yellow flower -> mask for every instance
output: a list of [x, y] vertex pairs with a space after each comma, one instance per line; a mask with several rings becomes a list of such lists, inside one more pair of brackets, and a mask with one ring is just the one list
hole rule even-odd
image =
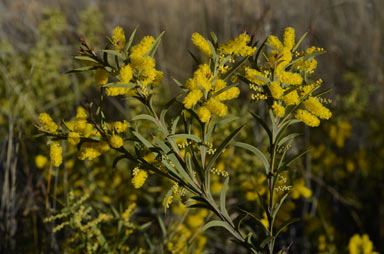
[[200, 121], [205, 123], [209, 121], [211, 117], [211, 113], [209, 109], [207, 107], [203, 106], [201, 107], [200, 107], [197, 113], [199, 117]]
[[48, 131], [53, 133], [57, 133], [58, 126], [57, 125], [52, 119], [49, 114], [45, 113], [40, 113], [39, 118], [40, 124], [42, 125], [44, 129], [48, 130]]
[[76, 132], [70, 132], [68, 135], [67, 139], [69, 143], [73, 145], [77, 145], [80, 141], [80, 134]]
[[283, 44], [282, 43], [278, 38], [277, 36], [271, 35], [270, 35], [267, 40], [267, 44], [274, 48], [278, 50], [281, 50], [283, 48]]
[[311, 113], [315, 115], [321, 119], [329, 119], [332, 115], [332, 114], [329, 109], [328, 109], [321, 104], [317, 98], [313, 97], [309, 97], [306, 101], [303, 102], [303, 104]]
[[86, 120], [87, 118], [87, 112], [83, 107], [79, 106], [77, 109], [76, 114], [76, 119], [81, 120], [79, 119]]
[[210, 111], [215, 114], [219, 116], [225, 116], [227, 113], [228, 109], [226, 105], [217, 100], [213, 98], [212, 98], [207, 101], [206, 106], [209, 110]]
[[46, 157], [42, 155], [37, 155], [35, 158], [35, 164], [37, 168], [43, 168], [46, 164], [48, 160], [47, 157]]
[[190, 91], [184, 99], [183, 103], [185, 107], [185, 108], [189, 109], [193, 107], [200, 99], [203, 95], [203, 92], [199, 89], [195, 89], [191, 91]]
[[295, 44], [295, 32], [294, 28], [290, 27], [286, 27], [288, 28], [285, 28], [284, 35], [283, 34], [284, 47], [289, 48], [287, 49], [292, 50]]
[[238, 87], [233, 87], [226, 90], [217, 95], [215, 98], [216, 99], [220, 101], [229, 100], [234, 99], [238, 97], [240, 93], [240, 91]]
[[291, 190], [291, 196], [293, 199], [297, 199], [301, 196], [300, 195], [306, 198], [310, 198], [308, 197], [312, 196], [312, 191], [305, 186], [304, 178], [303, 180], [302, 178], [297, 180], [293, 183], [293, 186]]
[[109, 138], [109, 140], [110, 146], [114, 148], [120, 148], [123, 144], [123, 140], [120, 136], [116, 135], [114, 135]]
[[142, 57], [148, 53], [152, 46], [155, 41], [154, 37], [150, 36], [145, 36], [140, 42], [131, 48], [130, 52], [130, 57], [135, 57], [140, 56]]
[[284, 89], [282, 88], [278, 82], [274, 81], [275, 82], [271, 82], [270, 89], [271, 94], [274, 99], [280, 99], [284, 93]]
[[138, 169], [140, 168], [135, 168], [133, 171], [133, 177], [131, 181], [134, 187], [135, 188], [137, 189], [142, 187], [142, 186], [145, 182], [148, 176], [148, 173], [144, 170]]
[[272, 106], [273, 112], [275, 116], [282, 117], [285, 115], [285, 108], [281, 105], [279, 105], [275, 100]]
[[186, 83], [186, 88], [190, 89], [188, 90], [193, 90], [198, 88], [199, 86], [203, 88], [207, 91], [210, 91], [212, 87], [211, 82], [213, 75], [211, 71], [209, 66], [206, 64], [200, 64], [198, 68], [194, 73], [193, 78], [188, 79]]
[[125, 66], [120, 69], [120, 80], [125, 83], [127, 83], [131, 81], [133, 75], [131, 66], [129, 64]]
[[288, 106], [291, 105], [295, 105], [299, 104], [300, 100], [298, 94], [296, 90], [294, 90], [289, 93], [285, 95], [284, 95], [283, 99], [284, 103]]
[[295, 118], [303, 122], [307, 125], [311, 127], [314, 127], [319, 126], [320, 122], [320, 121], [316, 116], [305, 110], [298, 109], [296, 113]]
[[220, 45], [218, 51], [221, 54], [232, 54], [245, 57], [245, 56], [249, 56], [253, 55], [256, 50], [256, 47], [253, 47], [247, 46], [251, 39], [249, 35], [244, 33], [239, 35], [239, 36]]
[[374, 252], [373, 249], [373, 245], [372, 241], [370, 241], [369, 237], [367, 234], [363, 234], [362, 237], [360, 235], [356, 234], [354, 234], [350, 239], [348, 246], [349, 252], [351, 254], [378, 254], [378, 252]]
[[124, 31], [122, 27], [118, 26], [117, 27], [116, 26], [112, 32], [112, 41], [113, 45], [116, 50], [121, 51], [124, 49], [126, 40], [125, 37]]
[[62, 149], [59, 143], [60, 142], [52, 142], [50, 146], [50, 157], [53, 166], [58, 167], [61, 165], [62, 161]]
[[82, 144], [80, 149], [78, 153], [78, 158], [81, 160], [86, 160], [84, 159], [92, 160], [96, 158], [102, 154], [103, 153], [109, 150], [110, 148], [108, 143], [103, 141], [104, 142], [86, 142]]
[[97, 69], [95, 72], [95, 81], [97, 85], [102, 86], [108, 83], [108, 72], [103, 69]]
[[195, 46], [204, 54], [209, 57], [212, 55], [212, 52], [208, 42], [203, 36], [198, 33], [193, 33], [192, 36], [192, 41]]
[[279, 74], [279, 81], [282, 83], [292, 85], [300, 85], [303, 81], [303, 79], [300, 74], [296, 73], [289, 72], [283, 71]]
[[125, 132], [128, 128], [128, 123], [125, 119], [123, 122], [118, 121], [110, 123], [110, 128], [113, 129], [116, 133], [120, 133]]

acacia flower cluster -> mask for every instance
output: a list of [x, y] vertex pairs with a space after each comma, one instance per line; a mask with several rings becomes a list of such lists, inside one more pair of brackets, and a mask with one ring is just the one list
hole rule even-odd
[[[317, 65], [316, 56], [324, 52], [321, 48], [312, 47], [302, 52], [296, 52], [295, 29], [288, 27], [284, 30], [283, 42], [277, 37], [273, 35], [269, 36], [265, 44], [271, 49], [266, 57], [265, 64], [256, 68], [251, 67], [245, 68], [244, 75], [246, 79], [250, 82], [250, 87], [254, 92], [251, 99], [260, 100], [265, 100], [270, 99], [272, 108], [274, 115], [281, 118], [286, 116], [286, 112], [289, 107], [295, 110], [290, 112], [297, 119], [312, 127], [317, 127], [320, 123], [320, 119], [329, 119], [332, 114], [313, 93], [322, 83], [321, 79], [312, 82], [308, 77], [308, 74], [313, 73]], [[298, 108], [301, 104], [302, 108]]]
[[201, 64], [194, 73], [193, 77], [187, 80], [185, 86], [187, 90], [187, 94], [184, 99], [183, 103], [186, 109], [195, 109], [201, 122], [206, 123], [210, 121], [212, 114], [222, 117], [227, 115], [228, 109], [226, 105], [222, 102], [225, 101], [234, 99], [239, 96], [240, 92], [239, 88], [233, 85], [229, 85], [223, 77], [230, 67], [225, 63], [230, 62], [235, 63], [234, 56], [241, 56], [243, 57], [250, 56], [256, 51], [256, 47], [247, 46], [251, 40], [250, 36], [244, 33], [233, 39], [221, 44], [216, 50], [213, 45], [213, 44], [198, 33], [194, 33], [192, 36], [192, 41], [197, 48], [204, 54], [210, 58], [210, 62], [214, 61], [212, 58], [213, 54], [212, 52], [219, 54], [219, 59], [217, 65]]

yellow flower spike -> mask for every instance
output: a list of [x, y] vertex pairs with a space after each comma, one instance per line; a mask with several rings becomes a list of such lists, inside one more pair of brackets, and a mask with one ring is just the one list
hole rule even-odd
[[137, 189], [142, 187], [142, 186], [145, 182], [148, 176], [148, 173], [144, 170], [138, 169], [140, 168], [135, 168], [133, 171], [133, 177], [131, 181], [134, 187], [135, 188]]
[[285, 95], [284, 95], [283, 99], [284, 103], [288, 106], [293, 105], [297, 105], [300, 101], [298, 94], [296, 90], [294, 90], [289, 93]]
[[249, 35], [244, 33], [242, 34], [241, 34], [237, 37], [224, 43], [220, 44], [219, 48], [218, 49], [219, 54], [225, 54], [229, 55], [232, 54], [245, 57], [245, 56], [249, 56], [253, 55], [256, 50], [256, 47], [253, 47], [247, 46], [251, 39]]
[[307, 125], [311, 127], [315, 127], [319, 126], [320, 122], [320, 121], [316, 116], [305, 110], [298, 109], [296, 113], [295, 118], [301, 121]]
[[229, 100], [230, 100], [234, 99], [238, 97], [240, 93], [240, 91], [238, 87], [233, 87], [219, 94], [214, 98], [218, 100], [220, 101]]
[[131, 66], [129, 64], [125, 66], [120, 69], [120, 81], [126, 83], [130, 82], [133, 76], [132, 70], [133, 71]]
[[82, 107], [80, 106], [77, 108], [76, 119], [79, 119], [86, 120], [88, 116], [87, 115], [87, 111]]
[[148, 53], [152, 46], [155, 41], [154, 37], [150, 36], [146, 36], [142, 38], [142, 39], [139, 43], [132, 47], [130, 51], [130, 57], [144, 56], [144, 55]]
[[213, 88], [214, 92], [217, 92], [223, 89], [227, 86], [227, 84], [224, 80], [220, 79], [216, 79], [214, 83], [213, 84]]
[[297, 199], [301, 196], [305, 197], [303, 198], [310, 198], [308, 197], [312, 196], [312, 191], [305, 186], [305, 184], [304, 179], [300, 178], [302, 179], [297, 179], [293, 184], [293, 186], [291, 192], [291, 196], [293, 199]]
[[200, 107], [197, 113], [201, 122], [205, 123], [209, 121], [211, 117], [211, 113], [209, 109], [207, 107], [203, 106], [201, 107]]
[[153, 69], [155, 66], [155, 59], [149, 56], [148, 56], [134, 55], [130, 57], [131, 59], [131, 64], [133, 68], [138, 69]]
[[329, 119], [332, 115], [332, 114], [328, 108], [324, 107], [318, 99], [314, 97], [309, 97], [305, 102], [304, 100], [303, 105], [313, 114], [321, 119]]
[[255, 84], [260, 85], [266, 85], [267, 83], [263, 80], [257, 77], [267, 78], [264, 73], [258, 71], [254, 69], [248, 68], [245, 71], [245, 77], [250, 81]]
[[280, 86], [279, 82], [273, 81], [275, 82], [271, 82], [270, 89], [271, 94], [274, 99], [279, 99], [283, 96], [284, 92], [284, 89]]
[[350, 239], [348, 246], [349, 252], [351, 254], [378, 254], [378, 252], [373, 251], [373, 245], [372, 241], [370, 241], [369, 237], [366, 233], [361, 236], [357, 234], [354, 234]]
[[116, 132], [116, 133], [120, 133], [125, 132], [128, 128], [129, 126], [127, 121], [125, 120], [122, 122], [118, 121], [110, 123], [110, 128]]
[[284, 47], [289, 48], [287, 49], [292, 50], [295, 44], [295, 32], [294, 28], [290, 27], [286, 27], [288, 28], [285, 28], [284, 35], [283, 34]]
[[190, 91], [184, 99], [183, 103], [185, 107], [185, 108], [190, 109], [203, 97], [203, 92], [199, 89], [195, 89], [191, 91]]
[[58, 126], [52, 119], [49, 114], [45, 113], [40, 113], [39, 115], [39, 119], [40, 123], [43, 127], [45, 129], [55, 134], [57, 133]]
[[80, 134], [76, 132], [70, 132], [68, 135], [67, 139], [69, 143], [73, 145], [77, 145], [80, 141], [81, 137], [80, 139]]
[[292, 85], [301, 85], [303, 81], [303, 79], [301, 75], [297, 73], [288, 72], [284, 71], [281, 71], [279, 75], [279, 81], [282, 83]]
[[95, 72], [95, 81], [97, 85], [102, 86], [106, 85], [108, 82], [108, 72], [103, 69], [97, 69]]
[[210, 98], [206, 104], [206, 106], [209, 110], [211, 112], [219, 116], [224, 116], [226, 115], [228, 110], [227, 106], [214, 98]]
[[53, 166], [58, 167], [62, 164], [62, 149], [59, 143], [60, 142], [52, 142], [50, 146], [50, 157]]
[[285, 114], [285, 108], [281, 105], [279, 105], [275, 100], [272, 106], [273, 112], [275, 116], [279, 117], [283, 117]]
[[208, 42], [203, 36], [198, 33], [193, 33], [191, 39], [194, 45], [204, 54], [209, 57], [212, 56], [212, 52]]
[[48, 160], [47, 157], [46, 157], [42, 155], [37, 155], [35, 158], [35, 163], [36, 167], [42, 169], [40, 168], [45, 168], [43, 167], [47, 164]]
[[114, 135], [109, 138], [109, 140], [110, 146], [114, 148], [120, 148], [123, 144], [123, 140], [120, 136], [116, 135]]
[[116, 50], [121, 51], [124, 49], [126, 41], [125, 34], [123, 28], [119, 26], [116, 26], [112, 32], [112, 41], [113, 45]]
[[267, 40], [267, 44], [274, 48], [278, 50], [281, 50], [283, 48], [283, 44], [282, 43], [277, 36], [271, 35], [270, 35]]

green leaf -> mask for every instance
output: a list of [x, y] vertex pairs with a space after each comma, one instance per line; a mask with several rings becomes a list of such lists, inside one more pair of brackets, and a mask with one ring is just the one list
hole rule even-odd
[[163, 31], [156, 39], [154, 43], [153, 43], [151, 48], [148, 52], [147, 55], [151, 57], [153, 57], [156, 52], [157, 49], [161, 41], [162, 36], [164, 35], [165, 31]]
[[117, 87], [128, 88], [132, 88], [136, 87], [136, 84], [130, 83], [109, 83], [103, 86], [105, 88]]
[[188, 51], [189, 53], [197, 65], [200, 65], [201, 63], [201, 62], [189, 49]]
[[201, 139], [198, 137], [194, 135], [190, 134], [174, 134], [169, 136], [175, 139], [179, 139], [177, 138], [184, 139], [189, 139], [194, 141], [198, 143], [202, 143]]
[[217, 45], [217, 41], [218, 42], [216, 34], [213, 32], [210, 33], [211, 40], [214, 45]]
[[173, 81], [181, 88], [185, 86], [180, 82], [174, 78], [173, 77]]
[[132, 131], [133, 135], [137, 137], [141, 143], [142, 143], [148, 148], [154, 148], [154, 146], [146, 139], [139, 133], [135, 131]]
[[133, 42], [134, 37], [136, 33], [137, 28], [135, 28], [131, 34], [127, 44], [126, 43], [125, 48], [124, 50], [126, 55], [128, 55], [129, 50]]
[[308, 33], [309, 32], [305, 32], [298, 41], [294, 47], [293, 46], [292, 52], [296, 51], [297, 49], [300, 45]]
[[102, 50], [102, 52], [116, 56], [122, 59], [124, 59], [124, 56], [119, 52], [114, 50], [104, 49], [106, 50]]
[[164, 223], [160, 216], [157, 217], [158, 220], [161, 231], [162, 231], [163, 237], [164, 239], [167, 235], [167, 231]]
[[210, 228], [213, 227], [222, 227], [224, 228], [232, 234], [236, 232], [226, 223], [222, 221], [216, 220], [214, 220], [209, 222], [203, 226], [202, 230], [205, 231]]
[[101, 68], [103, 67], [101, 66], [84, 66], [86, 67], [82, 67], [67, 71], [66, 73], [65, 71], [66, 74], [80, 72], [94, 70]]
[[279, 143], [282, 135], [283, 135], [285, 130], [291, 125], [297, 123], [301, 122], [300, 121], [295, 119], [290, 119], [292, 120], [289, 120], [285, 122], [279, 127], [277, 132], [275, 138], [274, 142], [277, 143]]
[[283, 166], [286, 167], [284, 166], [288, 166], [296, 160], [304, 155], [308, 152], [310, 151], [308, 150], [306, 150], [304, 151], [288, 160]]
[[[259, 218], [258, 218], [253, 214], [245, 210], [241, 209], [240, 210], [245, 213], [246, 216], [249, 216], [256, 221], [256, 223], [261, 229], [265, 231], [265, 232], [267, 235], [269, 231], [267, 227], [266, 228], [264, 224], [263, 224]], [[238, 227], [240, 227], [240, 224], [245, 217], [240, 221], [239, 222]]]
[[267, 159], [263, 153], [257, 148], [249, 144], [241, 142], [234, 142], [233, 145], [234, 145], [241, 148], [245, 149], [253, 153], [260, 159], [264, 166], [266, 171], [267, 176], [270, 170], [270, 165]]
[[216, 123], [211, 127], [209, 129], [207, 132], [206, 139], [209, 140], [211, 136], [215, 129], [226, 124], [238, 119], [240, 118], [238, 117], [228, 117], [230, 118], [226, 118]]
[[231, 218], [230, 217], [226, 208], [226, 196], [227, 188], [229, 180], [229, 176], [228, 178], [227, 176], [222, 187], [221, 193], [220, 196], [220, 209], [223, 214], [226, 218], [231, 224], [234, 228], [234, 225]]
[[[156, 137], [152, 137], [154, 138], [154, 140], [168, 157], [171, 160], [178, 172], [190, 186], [188, 187], [191, 188], [196, 192], [198, 192], [198, 189], [195, 183], [187, 172], [180, 163], [180, 162], [174, 153], [165, 143]], [[164, 159], [163, 162], [167, 167], [169, 169], [174, 171], [173, 167], [167, 162]]]
[[124, 155], [123, 155], [116, 157], [113, 161], [113, 163], [112, 168], [115, 169], [117, 165], [118, 162], [122, 159], [126, 158], [126, 156]]
[[132, 118], [132, 121], [142, 120], [146, 120], [151, 121], [156, 124], [157, 127], [158, 125], [158, 123], [155, 118], [147, 114], [139, 114], [141, 115], [136, 115], [136, 116]]
[[95, 63], [99, 63], [97, 60], [91, 57], [87, 56], [75, 56], [74, 59], [85, 61], [93, 62]]
[[271, 224], [274, 225], [274, 222], [276, 218], [277, 214], [278, 213], [286, 198], [288, 197], [289, 193], [286, 193], [281, 199], [278, 205], [276, 205], [278, 206], [274, 208], [272, 214], [272, 220]]
[[178, 122], [180, 118], [180, 116], [178, 116], [174, 119], [171, 129], [171, 134], [175, 134]]
[[208, 43], [210, 47], [212, 54], [212, 58], [214, 61], [216, 65], [217, 60], [218, 62], [218, 57], [214, 46], [211, 41], [208, 40]]
[[292, 224], [299, 221], [299, 219], [297, 218], [293, 218], [289, 220], [284, 223], [279, 227], [275, 236], [276, 237], [287, 227]]
[[287, 143], [291, 142], [292, 140], [298, 136], [303, 135], [299, 133], [293, 133], [291, 134], [290, 134], [283, 138], [279, 141], [278, 146], [282, 146], [286, 144]]
[[272, 143], [272, 133], [267, 124], [258, 114], [251, 112], [250, 112], [251, 114], [263, 128], [266, 132], [268, 136], [270, 141], [270, 146]]
[[266, 245], [270, 243], [268, 242], [270, 242], [275, 238], [272, 236], [268, 236], [261, 242], [260, 246], [261, 248], [265, 248]]
[[173, 192], [172, 187], [167, 193], [165, 197], [163, 207], [164, 205], [163, 209], [164, 207], [164, 214], [166, 214], [168, 201]]

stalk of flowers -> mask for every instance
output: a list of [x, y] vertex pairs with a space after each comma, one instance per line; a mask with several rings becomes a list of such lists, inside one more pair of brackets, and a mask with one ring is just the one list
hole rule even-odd
[[253, 92], [251, 98], [255, 100], [267, 100], [272, 109], [275, 116], [279, 118], [289, 117], [291, 115], [311, 127], [317, 127], [320, 123], [320, 119], [329, 119], [332, 114], [322, 103], [327, 101], [314, 95], [313, 92], [320, 88], [322, 83], [321, 79], [314, 81], [310, 79], [309, 74], [313, 74], [317, 64], [315, 57], [325, 52], [322, 48], [311, 47], [300, 53], [296, 51], [304, 36], [296, 43], [295, 38], [295, 30], [289, 27], [284, 30], [283, 42], [280, 41], [278, 37], [272, 35], [268, 37], [266, 44], [270, 49], [267, 56], [266, 62], [260, 66], [254, 66], [245, 69], [244, 76], [249, 84], [250, 88]]
[[187, 93], [183, 101], [185, 109], [194, 109], [196, 112], [201, 122], [206, 123], [210, 121], [212, 115], [216, 115], [220, 117], [227, 115], [228, 109], [224, 102], [239, 97], [240, 91], [236, 84], [228, 84], [226, 80], [228, 76], [226, 75], [231, 68], [228, 63], [235, 63], [235, 56], [248, 57], [254, 54], [256, 47], [252, 47], [248, 45], [251, 39], [249, 35], [244, 33], [233, 39], [221, 44], [216, 48], [213, 46], [215, 42], [209, 41], [197, 33], [192, 34], [192, 41], [197, 48], [204, 54], [209, 57], [209, 63], [201, 64], [194, 73], [193, 77], [187, 80], [185, 86]]

